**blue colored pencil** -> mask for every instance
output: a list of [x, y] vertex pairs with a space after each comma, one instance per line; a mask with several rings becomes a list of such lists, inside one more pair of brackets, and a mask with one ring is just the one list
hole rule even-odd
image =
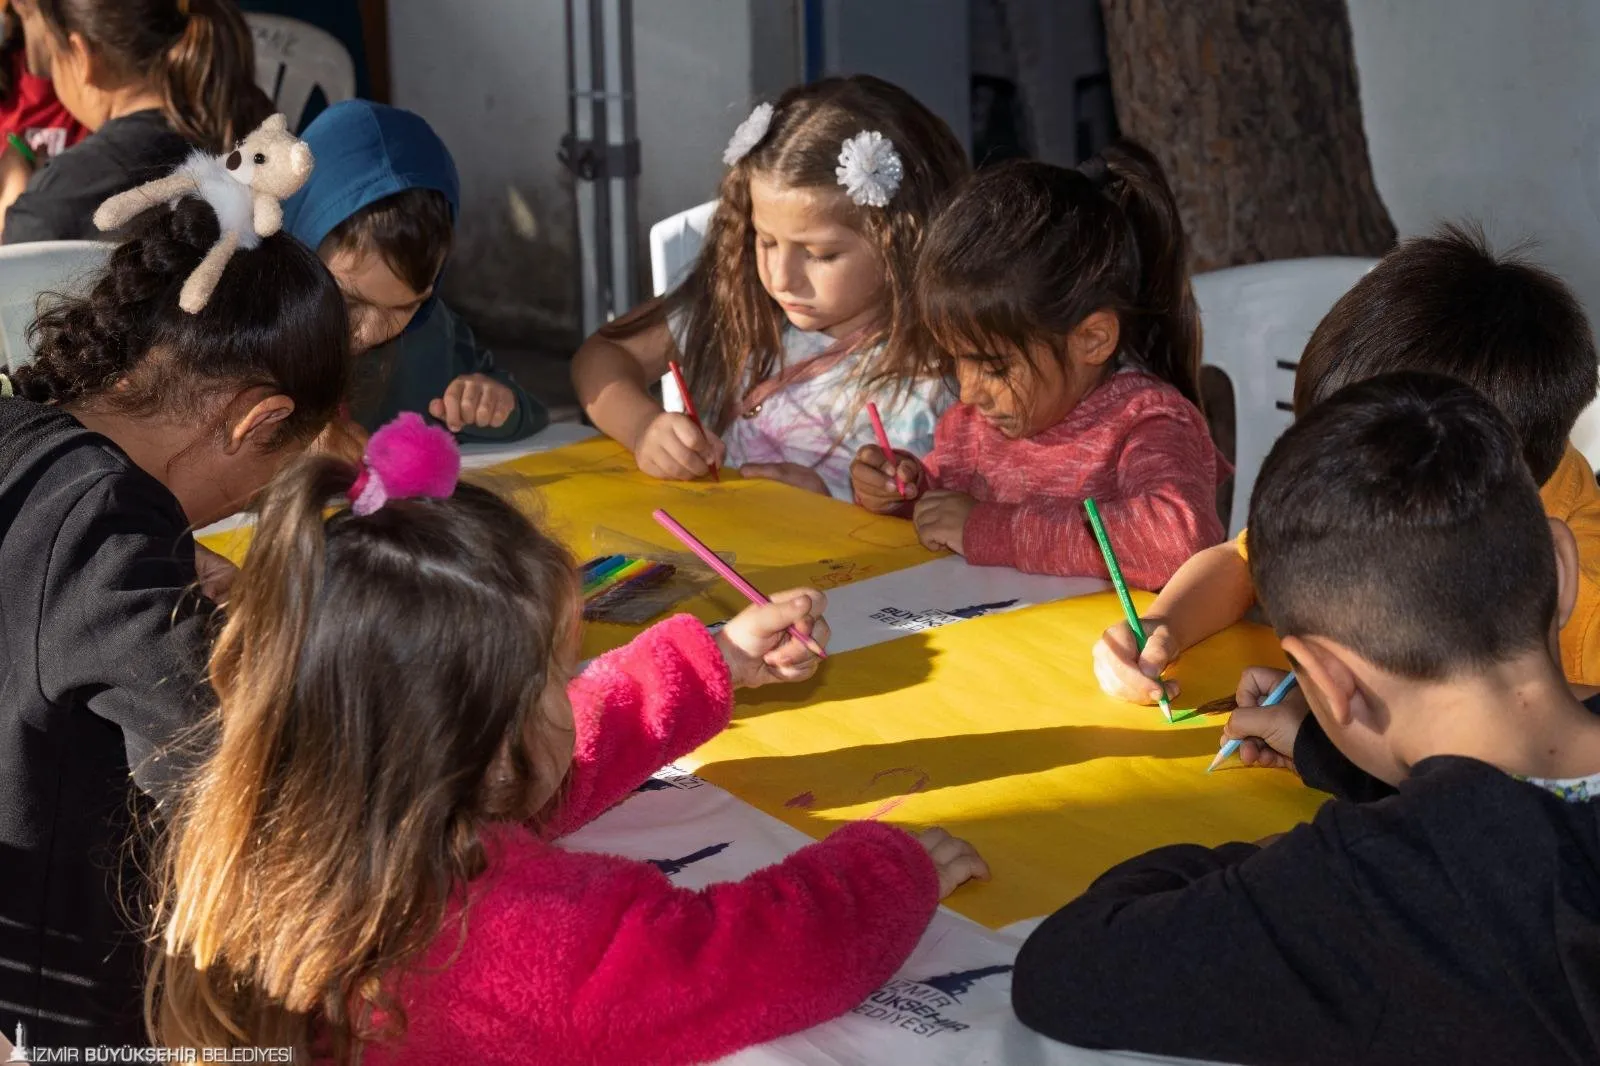
[[[1266, 707], [1273, 706], [1281, 702], [1298, 683], [1295, 673], [1292, 671], [1284, 676], [1259, 706]], [[1243, 742], [1243, 738], [1234, 738], [1223, 742], [1218, 754], [1205, 772], [1210, 773], [1238, 751]]]

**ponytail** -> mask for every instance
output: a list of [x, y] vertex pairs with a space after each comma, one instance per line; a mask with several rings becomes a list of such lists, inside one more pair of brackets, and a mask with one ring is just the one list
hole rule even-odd
[[42, 18], [61, 42], [76, 32], [115, 70], [129, 79], [147, 80], [162, 95], [164, 116], [172, 129], [198, 148], [214, 154], [225, 153], [273, 112], [273, 104], [255, 83], [254, 47], [248, 26], [234, 0], [35, 0]]
[[1198, 379], [1201, 357], [1201, 330], [1198, 310], [1190, 287], [1187, 241], [1175, 197], [1158, 161], [1146, 148], [1132, 141], [1122, 140], [1106, 148], [1100, 156], [1108, 176], [1103, 193], [1118, 205], [1125, 217], [1138, 265], [1133, 314], [1124, 316], [1122, 328], [1132, 334], [1126, 343], [1137, 354], [1147, 370], [1171, 384], [1200, 407]]
[[936, 220], [926, 238], [917, 269], [917, 306], [935, 355], [948, 369], [957, 358], [985, 357], [1003, 372], [1009, 353], [1027, 362], [1039, 347], [1051, 348], [1064, 358], [1063, 340], [1091, 314], [1104, 309], [1117, 313], [1120, 330], [1119, 352], [1129, 363], [1164, 380], [1199, 407], [1200, 325], [1188, 278], [1186, 240], [1174, 197], [1157, 162], [1144, 147], [1123, 140], [1074, 170], [1026, 160], [1003, 164], [975, 173]]
[[151, 70], [162, 92], [164, 114], [173, 129], [195, 145], [215, 154], [225, 153], [273, 112], [272, 103], [256, 84], [253, 44], [247, 23], [232, 0], [187, 0], [188, 16], [181, 38], [159, 57]]

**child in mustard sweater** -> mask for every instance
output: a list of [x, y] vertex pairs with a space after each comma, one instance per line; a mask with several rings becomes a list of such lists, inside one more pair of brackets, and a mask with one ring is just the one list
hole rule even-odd
[[[1396, 369], [1431, 371], [1466, 381], [1490, 399], [1516, 430], [1547, 514], [1572, 529], [1579, 553], [1576, 606], [1561, 633], [1561, 658], [1569, 682], [1586, 686], [1600, 685], [1600, 493], [1592, 468], [1567, 439], [1578, 416], [1596, 396], [1597, 355], [1589, 323], [1573, 294], [1557, 277], [1518, 258], [1494, 256], [1478, 232], [1450, 226], [1435, 235], [1403, 242], [1336, 303], [1309, 340], [1296, 374], [1294, 405], [1297, 418], [1345, 385]], [[1159, 680], [1166, 667], [1188, 648], [1243, 618], [1257, 598], [1249, 573], [1246, 535], [1196, 554], [1173, 576], [1142, 619], [1149, 639], [1141, 655], [1126, 623], [1111, 627], [1093, 647], [1096, 678], [1107, 695], [1139, 703], [1155, 703], [1163, 683], [1172, 697], [1178, 685]]]

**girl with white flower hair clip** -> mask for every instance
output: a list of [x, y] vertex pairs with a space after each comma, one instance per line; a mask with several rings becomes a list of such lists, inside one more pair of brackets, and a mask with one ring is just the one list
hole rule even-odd
[[[955, 398], [931, 356], [912, 296], [913, 265], [932, 218], [968, 171], [966, 155], [946, 124], [904, 91], [875, 77], [830, 78], [789, 90], [774, 104], [759, 104], [736, 129], [722, 157], [728, 168], [698, 261], [677, 289], [603, 328], [586, 342], [574, 359], [573, 378], [586, 412], [597, 426], [632, 450], [641, 471], [674, 480], [704, 477], [721, 465], [848, 500], [852, 456], [875, 436], [865, 406], [875, 403], [895, 444], [919, 453], [931, 449], [938, 416]], [[701, 420], [665, 410], [650, 390], [678, 362]]]

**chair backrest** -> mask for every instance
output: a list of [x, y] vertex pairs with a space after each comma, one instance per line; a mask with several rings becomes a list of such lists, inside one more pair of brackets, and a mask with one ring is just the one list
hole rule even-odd
[[[717, 202], [713, 200], [661, 220], [651, 227], [649, 239], [653, 293], [657, 296], [664, 295], [679, 284], [687, 274], [698, 255]], [[684, 409], [683, 400], [671, 375], [663, 376], [661, 384], [664, 409], [681, 413]]]
[[32, 360], [32, 353], [26, 342], [26, 331], [35, 316], [39, 295], [48, 292], [79, 292], [107, 261], [114, 245], [89, 241], [56, 241], [0, 246], [0, 353], [0, 363], [15, 368]]
[[1581, 413], [1571, 433], [1570, 440], [1585, 457], [1592, 467], [1600, 467], [1600, 400], [1596, 400]]
[[254, 46], [257, 83], [297, 130], [313, 91], [319, 87], [330, 104], [353, 98], [355, 94], [355, 68], [350, 54], [339, 40], [316, 26], [289, 17], [251, 12], [245, 15], [251, 29]]
[[1195, 275], [1192, 284], [1201, 315], [1204, 340], [1203, 362], [1222, 371], [1232, 383], [1236, 432], [1235, 476], [1229, 531], [1231, 537], [1244, 527], [1255, 477], [1271, 445], [1293, 419], [1292, 398], [1295, 372], [1307, 340], [1330, 308], [1375, 264], [1376, 260], [1350, 257], [1319, 257], [1258, 263]]

